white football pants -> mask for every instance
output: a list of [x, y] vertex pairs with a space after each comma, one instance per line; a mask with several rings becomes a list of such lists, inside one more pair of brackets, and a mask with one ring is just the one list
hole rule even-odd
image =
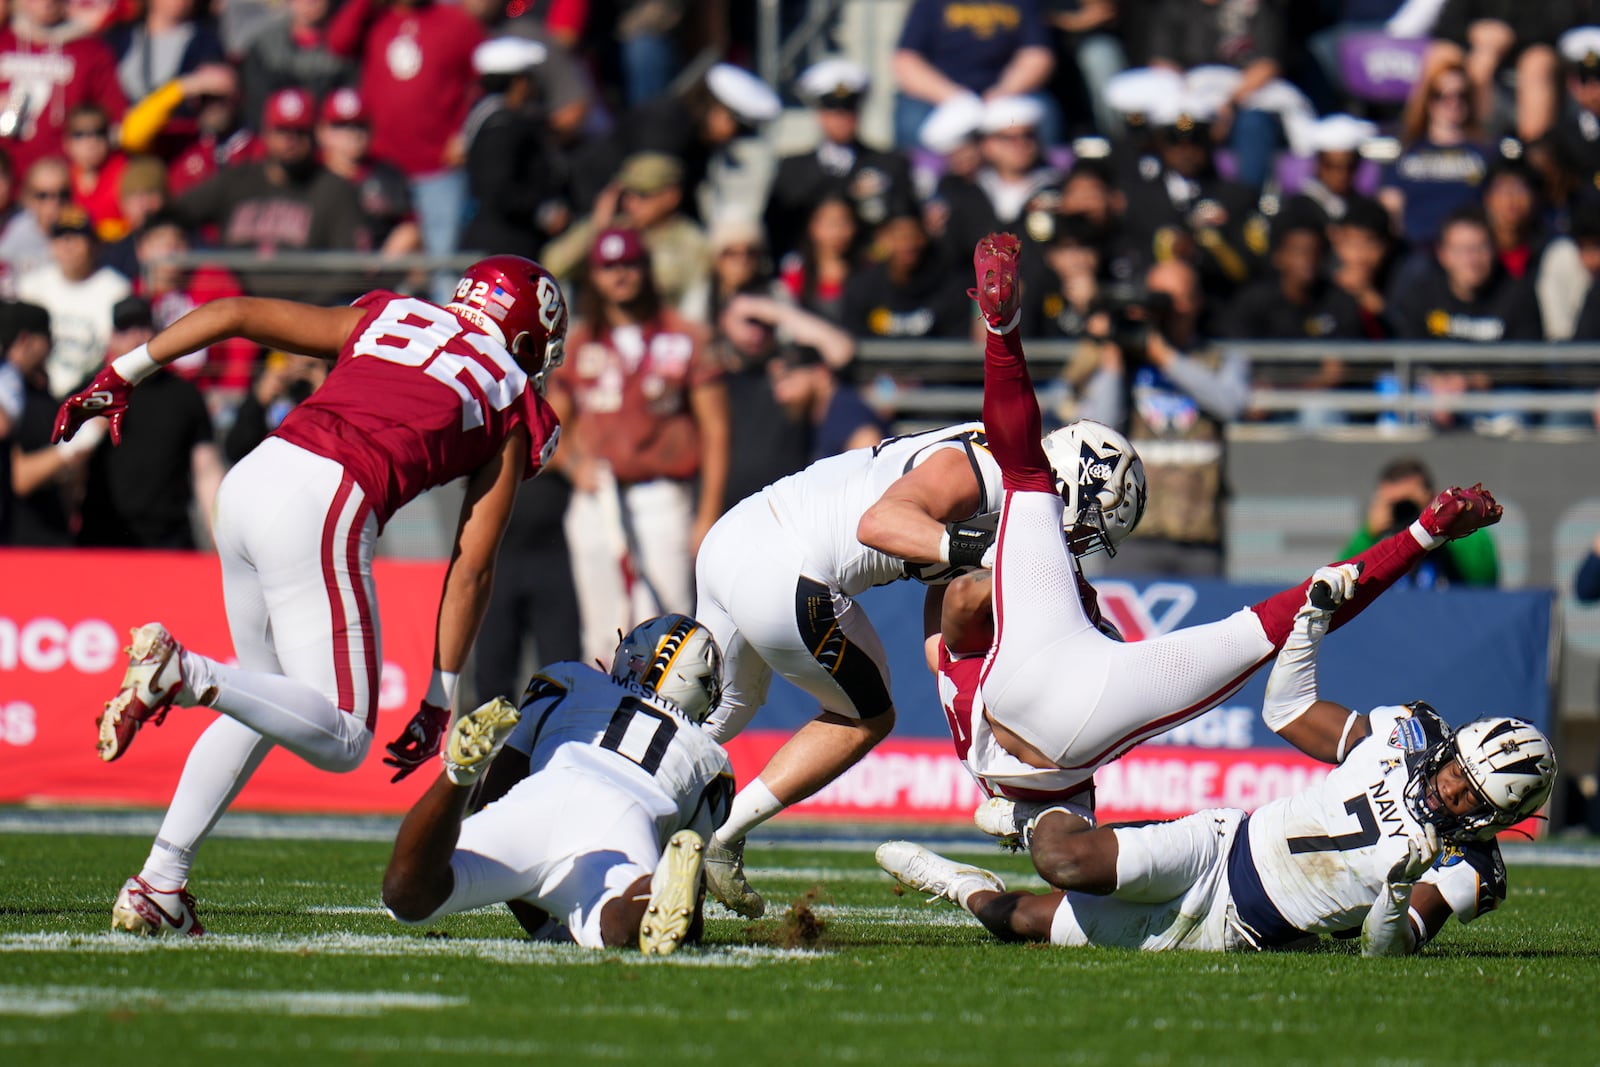
[[218, 693], [210, 705], [224, 714], [200, 736], [188, 758], [147, 867], [166, 881], [185, 881], [193, 853], [275, 743], [322, 769], [343, 773], [359, 766], [369, 749], [377, 709], [380, 636], [371, 564], [377, 521], [362, 492], [341, 465], [276, 438], [269, 438], [230, 471], [219, 490], [214, 535], [222, 571], [226, 610], [239, 667], [235, 669], [185, 650], [186, 685], [197, 694], [214, 685]]
[[766, 701], [773, 671], [817, 699], [823, 710], [856, 719], [886, 713], [892, 706], [887, 655], [865, 611], [849, 597], [824, 582], [808, 577], [805, 556], [797, 541], [777, 520], [763, 494], [742, 501], [712, 527], [696, 560], [697, 618], [715, 636], [724, 656], [724, 690], [719, 707], [706, 722], [706, 728], [719, 743], [740, 733]]
[[1250, 674], [1276, 653], [1256, 614], [1248, 608], [1215, 622], [1132, 643], [1119, 643], [1099, 632], [1084, 611], [1062, 527], [1063, 501], [1056, 493], [1010, 491], [1006, 494], [999, 529], [993, 593], [996, 635], [979, 683], [984, 708], [993, 721], [1011, 730], [1064, 769], [1089, 769], [1106, 764], [1139, 743], [1210, 709], [1241, 687]]
[[450, 863], [455, 881], [450, 895], [433, 914], [418, 923], [509, 900], [522, 900], [544, 909], [567, 926], [578, 944], [595, 949], [604, 948], [600, 927], [602, 908], [639, 878], [653, 873], [662, 856], [661, 826], [677, 818], [676, 811], [652, 812], [634, 793], [612, 786], [591, 771], [554, 763], [517, 783], [503, 796], [465, 819]]

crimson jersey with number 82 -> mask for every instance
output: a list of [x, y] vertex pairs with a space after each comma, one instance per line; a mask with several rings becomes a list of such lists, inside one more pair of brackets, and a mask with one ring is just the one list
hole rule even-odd
[[342, 464], [362, 488], [382, 524], [419, 493], [476, 471], [498, 453], [508, 435], [520, 424], [530, 433], [530, 449], [524, 477], [531, 477], [547, 462], [559, 439], [559, 422], [526, 373], [499, 342], [469, 322], [434, 304], [380, 290], [364, 295], [353, 304], [368, 311], [343, 348], [323, 385], [287, 416], [274, 435]]

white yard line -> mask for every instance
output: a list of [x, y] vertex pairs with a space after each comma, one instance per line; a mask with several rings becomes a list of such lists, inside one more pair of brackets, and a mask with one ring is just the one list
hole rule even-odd
[[312, 992], [281, 990], [203, 990], [141, 989], [110, 986], [43, 985], [39, 986], [0, 986], [0, 1015], [57, 1016], [88, 1010], [104, 1011], [112, 1009], [172, 1013], [194, 1012], [268, 1014], [302, 1016], [375, 1016], [391, 1010], [434, 1010], [468, 1004], [468, 998], [374, 990], [358, 992]]
[[[316, 954], [335, 956], [445, 958], [470, 958], [511, 965], [558, 965], [610, 963], [622, 958], [618, 953], [590, 951], [571, 944], [550, 944], [517, 940], [339, 933], [303, 936], [211, 934], [203, 937], [153, 939], [108, 932], [92, 934], [41, 933], [0, 935], [0, 955], [64, 953], [76, 954], [133, 955], [151, 952], [238, 952], [289, 955]], [[816, 958], [821, 953], [759, 946], [716, 946], [701, 950], [689, 949], [664, 958], [627, 957], [642, 965], [675, 965], [693, 967], [748, 967], [771, 962], [787, 962]]]

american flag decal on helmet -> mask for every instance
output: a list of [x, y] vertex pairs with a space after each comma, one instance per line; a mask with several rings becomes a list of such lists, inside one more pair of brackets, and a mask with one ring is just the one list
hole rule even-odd
[[502, 285], [496, 284], [489, 293], [485, 309], [488, 314], [497, 321], [503, 321], [512, 309], [515, 302], [514, 296], [505, 290]]

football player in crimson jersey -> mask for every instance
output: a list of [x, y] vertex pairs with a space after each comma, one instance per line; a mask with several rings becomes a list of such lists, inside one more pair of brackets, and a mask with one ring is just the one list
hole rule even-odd
[[958, 902], [1001, 939], [1168, 950], [1221, 951], [1297, 947], [1322, 934], [1359, 935], [1364, 956], [1413, 953], [1437, 934], [1452, 914], [1465, 923], [1495, 908], [1506, 896], [1506, 872], [1494, 835], [1535, 814], [1550, 796], [1557, 768], [1549, 740], [1529, 722], [1505, 716], [1478, 719], [1452, 732], [1426, 703], [1382, 707], [1364, 715], [1319, 698], [1316, 655], [1338, 607], [1355, 595], [1360, 567], [1352, 563], [1319, 569], [1269, 678], [1264, 717], [1274, 731], [1312, 757], [1336, 766], [1322, 782], [1256, 810], [1210, 809], [1170, 822], [1092, 830], [1064, 838], [1058, 884], [1072, 892], [1008, 893], [993, 873], [960, 865], [909, 842], [888, 842], [878, 850], [878, 863], [906, 884]]
[[[1137, 744], [1221, 703], [1284, 646], [1311, 579], [1215, 622], [1124, 645], [1102, 630], [1096, 601], [1079, 574], [1085, 497], [1098, 496], [1107, 534], [1137, 480], [1106, 499], [1128, 446], [1080, 422], [1066, 428], [1071, 454], [1084, 456], [1079, 476], [1058, 480], [1057, 472], [1069, 464], [1050, 453], [1060, 439], [1039, 437], [1040, 412], [1017, 334], [1019, 243], [1009, 235], [990, 235], [975, 250], [976, 296], [986, 324], [984, 419], [991, 451], [1001, 470], [1004, 496], [995, 551], [993, 589], [974, 598], [960, 586], [941, 626], [954, 642], [929, 651], [963, 759], [992, 792], [1048, 810], [1064, 810], [1062, 830], [1084, 829], [1092, 820], [1092, 774]], [[1502, 510], [1481, 486], [1442, 493], [1413, 525], [1358, 556], [1366, 572], [1334, 623], [1347, 622], [1435, 546], [1498, 521]], [[1035, 839], [1030, 850], [1040, 874], [1052, 884], [1063, 885], [1053, 850]], [[1026, 830], [1028, 818], [998, 828], [984, 821], [996, 806], [979, 810], [980, 825], [994, 833]], [[957, 658], [982, 654], [978, 665]], [[1076, 517], [1064, 530], [1063, 514]]]
[[208, 302], [114, 362], [60, 408], [53, 437], [68, 440], [86, 420], [102, 415], [116, 443], [134, 385], [170, 361], [230, 337], [245, 337], [261, 345], [336, 360], [323, 385], [226, 476], [218, 495], [214, 530], [237, 669], [187, 650], [157, 621], [134, 629], [124, 682], [99, 719], [99, 751], [105, 761], [121, 758], [144, 723], [159, 725], [173, 704], [205, 706], [223, 713], [197, 740], [146, 865], [123, 886], [113, 911], [113, 927], [145, 933], [201, 933], [186, 883], [195, 852], [222, 812], [275, 743], [330, 772], [352, 771], [368, 753], [377, 709], [380, 647], [371, 563], [375, 538], [395, 511], [425, 490], [464, 476], [469, 479], [437, 617], [434, 675], [418, 713], [388, 753], [398, 781], [438, 751], [456, 681], [478, 631], [492, 582], [494, 559], [519, 483], [545, 466], [560, 436], [557, 418], [542, 397], [542, 380], [562, 359], [568, 313], [558, 284], [539, 264], [510, 255], [486, 258], [469, 267], [446, 306], [376, 290], [339, 309], [244, 297]]

